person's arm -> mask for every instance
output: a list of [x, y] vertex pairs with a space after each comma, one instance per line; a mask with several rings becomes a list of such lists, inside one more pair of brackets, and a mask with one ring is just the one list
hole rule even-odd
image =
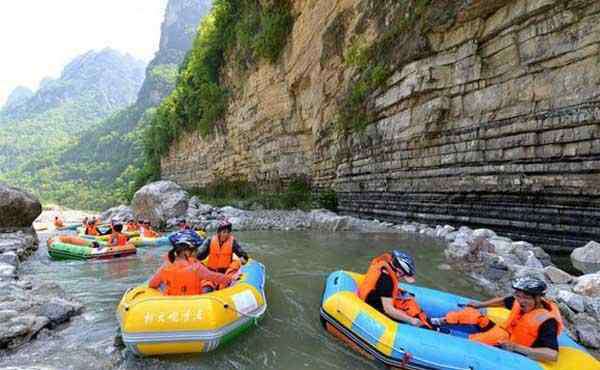
[[243, 250], [241, 246], [237, 241], [238, 240], [234, 239], [233, 246], [233, 250], [234, 254], [238, 256], [242, 261], [244, 264], [247, 263], [247, 262], [249, 258], [247, 253]]
[[161, 269], [153, 275], [148, 284], [149, 287], [154, 289], [158, 289], [162, 283], [162, 267]]
[[210, 239], [205, 239], [203, 243], [198, 249], [197, 256], [196, 258], [200, 261], [201, 261], [207, 258], [209, 253]]
[[200, 263], [196, 263], [197, 272], [199, 280], [208, 280], [214, 283], [218, 284], [229, 285], [231, 282], [231, 278], [227, 275], [209, 270], [204, 264]]
[[421, 326], [422, 324], [418, 318], [414, 318], [409, 316], [405, 312], [394, 307], [392, 298], [386, 297], [381, 297], [381, 299], [384, 311], [388, 316], [397, 321], [403, 322], [415, 326]]
[[482, 302], [472, 301], [468, 302], [467, 305], [468, 306], [475, 308], [492, 307], [501, 307], [505, 306], [505, 300], [509, 297], [496, 297]]

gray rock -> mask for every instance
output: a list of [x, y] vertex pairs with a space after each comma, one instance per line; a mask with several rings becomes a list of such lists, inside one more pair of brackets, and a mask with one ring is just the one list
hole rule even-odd
[[600, 273], [593, 274], [589, 274], [581, 276], [577, 278], [575, 286], [573, 287], [573, 291], [578, 294], [591, 297], [595, 297], [600, 296]]
[[527, 259], [524, 266], [537, 269], [543, 269], [543, 264], [537, 259], [533, 253], [532, 251], [530, 255]]
[[400, 231], [401, 230], [407, 233], [417, 233], [418, 230], [416, 226], [412, 224], [405, 224], [400, 227]]
[[598, 330], [598, 325], [588, 321], [580, 321], [574, 323], [576, 334], [582, 344], [587, 347], [595, 349], [600, 349], [600, 333]]
[[591, 241], [583, 247], [577, 248], [572, 252], [570, 256], [571, 260], [576, 267], [585, 273], [597, 272], [600, 268], [600, 243], [594, 242], [596, 241]]
[[81, 304], [75, 302], [71, 302], [64, 299], [55, 297], [51, 299], [47, 302], [41, 305], [38, 310], [38, 315], [48, 318], [53, 325], [57, 325], [63, 323], [67, 321], [72, 317], [80, 313], [83, 307]]
[[511, 255], [514, 251], [515, 247], [513, 245], [512, 241], [508, 240], [508, 241], [503, 238], [499, 238], [495, 237], [488, 240], [493, 245], [495, 250], [498, 254], [506, 256], [507, 255]]
[[586, 297], [585, 301], [585, 312], [592, 316], [596, 321], [600, 322], [600, 297]]
[[544, 268], [544, 273], [546, 277], [551, 283], [556, 284], [567, 284], [573, 281], [573, 277], [566, 272], [554, 266], [548, 266]]
[[483, 228], [481, 229], [477, 229], [473, 231], [473, 237], [477, 239], [478, 238], [489, 239], [497, 236], [497, 234], [492, 230]]
[[454, 232], [456, 229], [453, 227], [449, 225], [446, 225], [442, 227], [440, 226], [437, 227], [435, 231], [435, 236], [440, 238], [444, 238], [450, 233]]
[[114, 207], [107, 210], [100, 215], [100, 219], [107, 222], [113, 220], [121, 222], [125, 222], [134, 217], [133, 211], [130, 207], [123, 205], [119, 205], [121, 206]]
[[16, 277], [16, 267], [12, 265], [6, 263], [0, 262], [0, 279], [12, 279]]
[[0, 263], [2, 263], [10, 265], [17, 267], [19, 266], [19, 259], [15, 252], [11, 251], [0, 254]]
[[131, 208], [135, 214], [151, 221], [153, 225], [159, 225], [165, 222], [169, 219], [184, 216], [188, 208], [189, 196], [179, 185], [171, 181], [160, 181], [146, 185], [136, 192], [132, 201]]
[[455, 241], [449, 245], [444, 251], [446, 258], [457, 261], [464, 260], [471, 256], [476, 249], [474, 244], [462, 240], [460, 241]]
[[445, 241], [448, 242], [454, 242], [452, 241], [456, 240], [458, 233], [459, 232], [455, 231], [447, 234], [444, 238]]
[[0, 183], [0, 216], [0, 228], [23, 227], [30, 227], [35, 219], [41, 214], [42, 209], [41, 204], [33, 195], [15, 188]]
[[569, 306], [573, 311], [581, 313], [585, 311], [585, 306], [584, 297], [565, 290], [559, 290], [557, 298]]

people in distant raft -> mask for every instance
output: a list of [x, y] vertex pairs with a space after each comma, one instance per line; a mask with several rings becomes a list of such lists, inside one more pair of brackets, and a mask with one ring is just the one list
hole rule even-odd
[[55, 228], [63, 228], [65, 226], [63, 221], [59, 216], [55, 216], [54, 219], [53, 223]]
[[177, 242], [169, 252], [168, 257], [169, 262], [162, 266], [158, 272], [150, 279], [149, 287], [156, 289], [162, 288], [163, 293], [167, 295], [197, 295], [202, 293], [201, 282], [209, 281], [216, 285], [228, 286], [231, 282], [231, 278], [223, 274], [211, 271], [201, 263], [191, 261], [190, 258], [199, 245], [191, 238], [182, 237], [177, 240]]
[[131, 218], [130, 218], [127, 223], [126, 226], [128, 232], [137, 231], [139, 230], [140, 226], [135, 219]]
[[432, 328], [425, 313], [420, 308], [412, 294], [403, 290], [400, 286], [400, 282], [402, 279], [410, 283], [414, 283], [414, 276], [416, 271], [414, 262], [411, 256], [395, 249], [392, 253], [385, 253], [373, 259], [363, 281], [359, 287], [358, 297], [371, 306], [395, 320], [417, 326]]
[[111, 246], [123, 246], [127, 244], [129, 240], [128, 236], [122, 233], [123, 227], [124, 226], [120, 223], [115, 222], [112, 226], [112, 232], [110, 236], [109, 235], [108, 244]]
[[149, 220], [145, 220], [141, 226], [140, 224], [140, 232], [141, 236], [149, 238], [155, 238], [160, 236], [160, 234], [152, 229], [151, 223]]
[[[466, 308], [460, 311], [450, 312], [443, 318], [434, 318], [430, 321], [436, 325], [453, 324], [465, 324], [478, 326], [482, 332], [470, 335], [469, 339], [493, 346], [498, 346], [510, 351], [519, 353], [538, 361], [555, 362], [558, 357], [558, 337], [563, 329], [563, 323], [557, 305], [544, 297], [547, 286], [545, 282], [535, 277], [524, 277], [514, 280], [512, 285], [515, 291], [512, 296], [494, 298], [484, 302], [469, 302]], [[477, 309], [485, 307], [504, 307], [511, 310], [507, 321], [501, 325], [497, 325]]]

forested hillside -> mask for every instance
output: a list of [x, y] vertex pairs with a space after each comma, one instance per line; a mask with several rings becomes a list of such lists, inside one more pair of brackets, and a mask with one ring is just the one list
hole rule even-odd
[[[76, 203], [95, 196], [93, 184], [85, 184], [78, 180], [63, 182], [62, 155], [69, 147], [78, 142], [78, 135], [88, 129], [92, 129], [111, 114], [133, 102], [143, 82], [145, 63], [108, 48], [101, 51], [91, 51], [77, 57], [65, 67], [60, 77], [55, 80], [45, 80], [35, 94], [25, 99], [17, 99], [17, 103], [7, 104], [0, 114], [0, 181], [25, 188], [47, 201], [59, 201], [66, 198]], [[86, 155], [93, 157], [94, 153], [87, 152]]]

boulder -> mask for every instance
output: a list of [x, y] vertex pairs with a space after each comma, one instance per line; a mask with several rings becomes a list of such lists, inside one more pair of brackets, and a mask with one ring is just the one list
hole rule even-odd
[[447, 259], [458, 261], [470, 259], [472, 255], [476, 252], [476, 247], [474, 243], [469, 242], [462, 240], [455, 240], [453, 243], [449, 244], [447, 248], [443, 251]]
[[450, 233], [454, 232], [456, 229], [453, 227], [449, 225], [442, 226], [444, 227], [438, 226], [435, 230], [435, 236], [440, 238], [444, 238]]
[[585, 311], [585, 304], [584, 297], [580, 295], [570, 292], [566, 290], [560, 290], [557, 295], [557, 299], [563, 302], [574, 311], [580, 313]]
[[589, 274], [581, 276], [577, 278], [576, 283], [573, 289], [575, 293], [590, 297], [595, 297], [600, 295], [600, 273], [596, 273], [594, 274]]
[[33, 195], [15, 188], [0, 183], [0, 213], [3, 217], [0, 217], [0, 228], [21, 228], [30, 227], [35, 219], [41, 214], [42, 210], [41, 203]]
[[551, 283], [556, 284], [567, 284], [573, 281], [573, 277], [566, 272], [554, 266], [548, 266], [544, 268], [544, 273], [546, 277]]
[[67, 321], [72, 317], [81, 313], [83, 306], [80, 304], [75, 302], [71, 302], [61, 298], [55, 297], [48, 300], [50, 301], [45, 302], [38, 308], [37, 313], [40, 316], [47, 317], [52, 325], [56, 325], [61, 324]]
[[579, 339], [580, 343], [587, 347], [595, 349], [600, 349], [600, 333], [598, 330], [597, 324], [595, 324], [587, 320], [577, 320], [574, 324], [576, 334]]
[[596, 241], [591, 241], [583, 247], [577, 248], [571, 253], [570, 257], [575, 267], [585, 273], [595, 272], [600, 270], [600, 243], [594, 242]]
[[119, 205], [121, 206], [111, 208], [107, 210], [100, 215], [100, 219], [107, 222], [111, 220], [119, 221], [121, 222], [125, 222], [130, 219], [135, 217], [133, 211], [130, 207], [123, 205]]
[[188, 193], [175, 183], [171, 181], [159, 181], [147, 185], [143, 187], [135, 193], [132, 201], [131, 208], [135, 214], [149, 220], [154, 225], [159, 225], [166, 222], [170, 218], [184, 217], [188, 207], [189, 200]]
[[497, 234], [492, 230], [483, 228], [481, 229], [477, 229], [473, 231], [473, 237], [477, 239], [478, 238], [489, 239], [497, 236]]
[[508, 241], [503, 238], [493, 238], [489, 239], [489, 241], [494, 247], [495, 252], [501, 255], [511, 255], [513, 252], [515, 248], [513, 245], [512, 241], [508, 240]]

